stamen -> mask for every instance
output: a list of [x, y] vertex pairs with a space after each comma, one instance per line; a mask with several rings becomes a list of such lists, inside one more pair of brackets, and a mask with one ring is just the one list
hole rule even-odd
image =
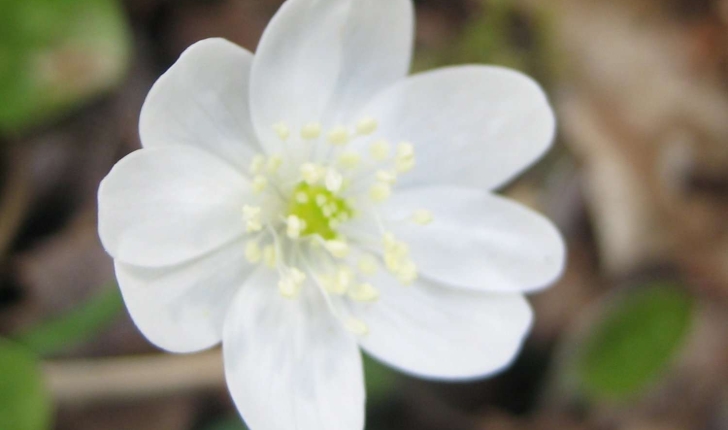
[[399, 172], [403, 173], [407, 172], [413, 169], [416, 163], [415, 158], [414, 146], [408, 142], [404, 142], [399, 144], [397, 151], [396, 162], [396, 167]]
[[376, 203], [380, 203], [388, 199], [391, 195], [391, 187], [388, 183], [379, 182], [372, 186], [369, 193], [371, 199]]
[[353, 300], [360, 302], [373, 302], [378, 300], [380, 295], [378, 290], [368, 283], [364, 283], [358, 285], [354, 288], [349, 291], [348, 296]]
[[372, 276], [376, 274], [378, 270], [378, 264], [376, 258], [370, 255], [366, 254], [359, 259], [357, 267], [362, 274], [366, 276]]
[[347, 144], [349, 141], [349, 132], [344, 126], [339, 126], [334, 128], [329, 132], [327, 137], [330, 144], [339, 146]]
[[302, 286], [306, 279], [306, 274], [296, 268], [292, 268], [290, 275], [284, 277], [280, 280], [278, 285], [281, 295], [286, 298], [295, 298], [298, 294]]
[[302, 232], [306, 229], [306, 222], [295, 215], [290, 215], [287, 219], [287, 236], [292, 239], [296, 239], [300, 237]]
[[352, 152], [346, 152], [340, 156], [338, 162], [340, 166], [346, 169], [352, 170], [358, 167], [361, 161], [361, 157], [358, 153]]
[[254, 177], [252, 184], [252, 188], [254, 192], [254, 193], [259, 194], [263, 192], [267, 186], [268, 184], [268, 180], [265, 176], [259, 175], [258, 175]]
[[372, 118], [367, 117], [360, 120], [357, 124], [357, 133], [360, 135], [369, 135], [373, 133], [377, 130], [378, 126], [377, 121]]
[[249, 170], [252, 175], [257, 175], [262, 173], [264, 167], [266, 162], [266, 158], [262, 155], [257, 155], [253, 157], [250, 165]]
[[342, 175], [334, 169], [330, 168], [326, 172], [325, 184], [326, 188], [333, 193], [336, 193], [340, 191], [343, 185], [344, 179]]
[[306, 183], [310, 185], [314, 185], [322, 179], [325, 174], [326, 169], [321, 166], [311, 163], [306, 163], [301, 166], [301, 175], [303, 179]]
[[274, 246], [272, 244], [266, 245], [263, 249], [263, 263], [270, 268], [275, 268], [277, 264], [277, 254]]
[[307, 193], [301, 191], [301, 192], [296, 193], [295, 197], [297, 202], [301, 204], [305, 204], [309, 202], [309, 197]]
[[336, 258], [342, 259], [347, 257], [349, 252], [349, 247], [347, 243], [341, 240], [330, 240], [325, 242], [324, 247], [330, 254]]
[[375, 142], [371, 145], [370, 149], [370, 153], [373, 158], [378, 161], [383, 161], [390, 157], [391, 147], [388, 142], [384, 140], [379, 141]]
[[321, 123], [309, 123], [304, 126], [301, 131], [301, 137], [305, 140], [311, 140], [316, 139], [320, 136], [321, 132]]
[[247, 206], [247, 205], [243, 207], [243, 218], [246, 223], [246, 228], [247, 232], [256, 232], [261, 231], [263, 227], [261, 221], [261, 207]]
[[287, 124], [286, 124], [282, 122], [276, 124], [272, 127], [278, 136], [282, 141], [286, 141], [290, 136], [290, 129]]
[[396, 274], [400, 282], [405, 285], [409, 285], [415, 281], [418, 277], [418, 270], [416, 264], [411, 260], [405, 260], [400, 266]]
[[415, 223], [422, 225], [426, 225], [431, 224], [434, 218], [431, 212], [427, 210], [422, 209], [414, 212], [412, 218]]
[[348, 318], [344, 324], [345, 328], [352, 333], [359, 336], [364, 336], [369, 333], [369, 329], [366, 323], [358, 319], [351, 317], [353, 318]]
[[376, 178], [379, 182], [384, 183], [391, 185], [395, 184], [397, 180], [397, 172], [379, 171], [376, 174]]
[[260, 247], [257, 241], [252, 240], [247, 242], [245, 250], [245, 256], [247, 261], [253, 264], [256, 264], [260, 262], [262, 257], [262, 252]]
[[337, 271], [334, 276], [327, 276], [321, 277], [322, 283], [327, 292], [338, 295], [342, 295], [346, 293], [350, 285], [353, 281], [354, 275], [351, 270], [345, 267], [340, 267]]
[[269, 159], [267, 163], [267, 169], [269, 173], [274, 173], [278, 171], [278, 170], [281, 166], [283, 162], [282, 156], [278, 155], [274, 155], [269, 158]]

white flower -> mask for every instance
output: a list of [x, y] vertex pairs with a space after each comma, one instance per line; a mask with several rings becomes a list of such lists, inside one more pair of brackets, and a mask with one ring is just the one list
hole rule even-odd
[[554, 132], [554, 116], [542, 91], [532, 80], [516, 72], [496, 67], [468, 66], [449, 68], [407, 77], [413, 38], [413, 6], [410, 0], [288, 0], [265, 31], [256, 55], [221, 39], [209, 39], [193, 45], [153, 87], [142, 110], [140, 128], [143, 148], [120, 161], [99, 187], [99, 229], [102, 242], [115, 261], [117, 277], [132, 318], [148, 339], [163, 349], [186, 354], [222, 343], [228, 384], [238, 409], [252, 429], [352, 430], [363, 429], [365, 396], [359, 348], [405, 373], [436, 379], [478, 378], [504, 369], [516, 354], [530, 326], [532, 314], [523, 294], [546, 287], [561, 274], [565, 249], [557, 230], [539, 214], [491, 193], [533, 163], [549, 148]]

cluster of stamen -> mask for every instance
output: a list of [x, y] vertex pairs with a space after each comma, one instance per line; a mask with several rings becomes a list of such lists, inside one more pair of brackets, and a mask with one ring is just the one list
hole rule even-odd
[[[383, 266], [404, 285], [411, 285], [418, 277], [417, 266], [410, 257], [409, 247], [386, 229], [376, 207], [390, 198], [399, 177], [413, 169], [416, 163], [414, 145], [405, 141], [394, 146], [385, 140], [373, 138], [379, 126], [373, 118], [363, 118], [352, 128], [337, 126], [325, 131], [319, 122], [302, 125], [296, 137], [287, 123], [278, 123], [272, 127], [284, 148], [280, 154], [254, 156], [249, 169], [251, 189], [255, 203], [243, 206], [243, 220], [250, 237], [246, 245], [245, 256], [251, 264], [262, 264], [279, 272], [278, 292], [285, 298], [296, 298], [307, 284], [317, 285], [330, 298], [343, 298], [361, 303], [374, 303], [380, 296], [380, 292], [370, 280]], [[348, 237], [341, 232], [343, 226], [361, 213], [374, 214], [382, 240], [373, 245], [358, 237]], [[340, 315], [349, 330], [362, 336], [368, 332], [366, 322]], [[408, 220], [424, 226], [433, 220], [429, 211], [419, 210]], [[363, 251], [373, 247], [381, 249], [381, 258]], [[361, 246], [350, 246], [362, 240]], [[322, 146], [327, 154], [320, 154]]]

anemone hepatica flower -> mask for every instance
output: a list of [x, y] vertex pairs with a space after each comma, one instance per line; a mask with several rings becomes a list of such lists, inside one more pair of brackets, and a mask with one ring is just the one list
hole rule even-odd
[[148, 340], [166, 350], [185, 354], [222, 344], [227, 382], [239, 411], [252, 429], [353, 430], [363, 429], [365, 396], [360, 348], [383, 362], [409, 374], [436, 379], [467, 379], [485, 376], [503, 369], [514, 358], [531, 324], [532, 312], [523, 294], [546, 287], [560, 275], [564, 259], [563, 241], [551, 223], [536, 213], [492, 193], [538, 159], [550, 146], [555, 129], [553, 113], [540, 87], [522, 74], [497, 67], [463, 66], [407, 76], [413, 44], [413, 6], [411, 0], [287, 0], [267, 28], [255, 55], [222, 39], [208, 39], [191, 46], [151, 90], [141, 112], [140, 130], [143, 148], [122, 159], [105, 178], [99, 190], [99, 230], [104, 247], [114, 258], [117, 278], [131, 316]]

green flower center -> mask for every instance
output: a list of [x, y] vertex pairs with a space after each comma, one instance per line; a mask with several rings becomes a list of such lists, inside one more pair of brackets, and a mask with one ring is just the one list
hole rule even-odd
[[295, 216], [304, 222], [304, 228], [300, 231], [300, 236], [318, 235], [325, 240], [332, 240], [338, 237], [336, 230], [340, 224], [351, 219], [354, 213], [350, 205], [343, 199], [322, 186], [309, 184], [301, 181], [294, 189], [288, 209], [288, 216]]

